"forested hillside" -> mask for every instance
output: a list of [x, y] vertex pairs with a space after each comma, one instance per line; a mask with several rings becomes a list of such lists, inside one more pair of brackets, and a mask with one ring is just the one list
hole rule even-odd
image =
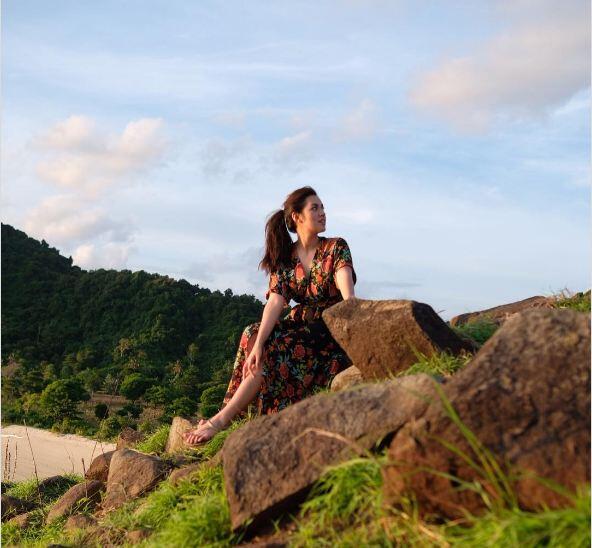
[[[234, 296], [229, 288], [223, 293], [157, 274], [99, 269], [86, 271], [72, 265], [72, 259], [61, 256], [58, 250], [27, 236], [24, 232], [2, 224], [2, 321], [3, 421], [18, 421], [25, 413], [31, 423], [41, 426], [62, 425], [61, 430], [85, 427], [94, 421], [81, 419], [78, 402], [87, 400], [95, 392], [125, 396], [131, 402], [106, 422], [101, 422], [103, 429], [115, 431], [120, 425], [142, 420], [141, 414], [150, 406], [164, 413], [163, 420], [174, 414], [190, 414], [196, 411], [200, 400], [205, 407], [219, 403], [222, 387], [227, 381], [242, 328], [261, 317], [262, 303], [251, 295]], [[98, 418], [110, 411], [97, 409]]]

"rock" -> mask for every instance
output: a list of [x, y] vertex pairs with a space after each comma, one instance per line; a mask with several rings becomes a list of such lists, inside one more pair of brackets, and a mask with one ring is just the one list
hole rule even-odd
[[138, 530], [129, 531], [126, 535], [126, 540], [131, 544], [135, 544], [139, 543], [148, 538], [151, 534], [150, 530], [144, 529], [136, 529]]
[[132, 447], [141, 441], [145, 440], [145, 435], [129, 427], [125, 427], [120, 433], [117, 440], [116, 446], [116, 450]]
[[101, 492], [104, 488], [104, 483], [96, 480], [88, 480], [73, 486], [54, 504], [48, 513], [47, 518], [47, 524], [59, 518], [75, 513], [82, 505], [90, 507], [94, 507], [100, 500], [101, 496]]
[[190, 421], [181, 417], [174, 417], [171, 426], [165, 449], [165, 453], [173, 453], [180, 450], [186, 450], [188, 447], [183, 440], [182, 435], [189, 430], [197, 428], [197, 423], [193, 423]]
[[34, 512], [25, 512], [27, 513], [20, 514], [10, 519], [8, 523], [15, 525], [22, 529], [25, 529], [32, 525], [36, 518], [39, 519], [39, 516], [36, 516]]
[[91, 516], [84, 514], [74, 514], [69, 517], [65, 523], [64, 528], [69, 531], [72, 531], [78, 529], [85, 529], [90, 527], [94, 527], [97, 523], [97, 520]]
[[497, 324], [501, 325], [510, 317], [514, 314], [524, 311], [531, 308], [553, 308], [554, 299], [551, 297], [535, 296], [523, 300], [490, 308], [485, 310], [463, 314], [453, 317], [450, 321], [450, 326], [460, 326], [473, 321], [484, 319], [488, 319]]
[[18, 515], [28, 511], [34, 508], [34, 505], [21, 499], [9, 495], [3, 494], [1, 497], [1, 520], [4, 521]]
[[321, 315], [332, 335], [360, 371], [364, 379], [383, 379], [405, 370], [419, 360], [413, 349], [427, 356], [431, 356], [445, 350], [456, 356], [462, 352], [471, 352], [473, 346], [460, 338], [435, 312], [429, 305], [409, 300], [395, 300], [373, 301], [354, 298], [342, 301], [326, 309]]
[[330, 386], [331, 391], [336, 392], [364, 382], [360, 370], [354, 366], [350, 366], [336, 375], [333, 379]]
[[[568, 310], [532, 309], [513, 316], [487, 341], [469, 365], [453, 377], [442, 389], [464, 424], [497, 459], [506, 475], [521, 469], [558, 483], [572, 490], [579, 484], [590, 484], [590, 314]], [[462, 459], [443, 446], [441, 439], [478, 461], [467, 440], [449, 417], [438, 398], [421, 417], [403, 427], [393, 439], [389, 449], [389, 458], [403, 464], [384, 467], [384, 499], [389, 504], [395, 504], [405, 492], [412, 492], [416, 496], [422, 513], [435, 513], [452, 518], [463, 516], [463, 508], [474, 514], [484, 509], [483, 500], [473, 490], [457, 490], [450, 480], [424, 470], [438, 470], [469, 482], [480, 481], [491, 494], [493, 487]], [[568, 500], [534, 479], [523, 477], [512, 485], [522, 509], [535, 511], [544, 507], [557, 508], [570, 504]]]
[[126, 448], [116, 450], [111, 459], [108, 478], [106, 495], [102, 505], [104, 510], [111, 510], [120, 506], [126, 502], [139, 496], [152, 488], [165, 477], [168, 469], [161, 459], [155, 456], [147, 455]]
[[200, 462], [196, 462], [189, 465], [175, 470], [170, 474], [169, 479], [172, 485], [177, 485], [180, 481], [189, 477], [198, 471], [205, 463]]
[[103, 453], [94, 458], [90, 466], [85, 475], [86, 480], [97, 480], [106, 483], [107, 481], [110, 463], [114, 451], [109, 451], [104, 453]]
[[411, 418], [421, 413], [427, 404], [422, 396], [433, 392], [433, 381], [426, 375], [414, 375], [392, 381], [363, 385], [342, 392], [317, 394], [284, 409], [279, 413], [261, 417], [250, 422], [230, 434], [225, 442], [222, 454], [226, 491], [230, 508], [232, 528], [236, 530], [248, 520], [253, 519], [252, 529], [256, 528], [300, 500], [319, 477], [326, 466], [337, 463], [371, 448], [382, 441]]

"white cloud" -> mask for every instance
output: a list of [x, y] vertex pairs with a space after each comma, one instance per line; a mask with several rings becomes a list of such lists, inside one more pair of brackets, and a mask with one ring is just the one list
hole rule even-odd
[[118, 182], [130, 182], [134, 177], [159, 161], [164, 154], [166, 143], [162, 134], [163, 119], [142, 119], [128, 123], [121, 134], [111, 135], [104, 135], [96, 131], [94, 121], [84, 116], [72, 116], [64, 121], [60, 122], [43, 135], [39, 136], [33, 141], [48, 157], [40, 162], [37, 167], [37, 175], [59, 187], [69, 189], [95, 197], [109, 187]]
[[[577, 5], [578, 9], [558, 10], [549, 4], [537, 10], [530, 21], [522, 16], [507, 30], [484, 44], [473, 54], [443, 61], [438, 67], [420, 76], [409, 95], [412, 104], [446, 120], [461, 132], [482, 132], [487, 130], [496, 119], [511, 117], [537, 119], [545, 116], [568, 101], [577, 92], [588, 87], [590, 82], [590, 16], [585, 2]], [[522, 2], [521, 10], [537, 9], [529, 2]]]
[[101, 245], [93, 244], [84, 244], [76, 248], [72, 255], [73, 263], [84, 269], [96, 269], [100, 268], [113, 269], [122, 269], [126, 267], [132, 247], [130, 243], [123, 243], [109, 242]]
[[363, 140], [370, 139], [375, 136], [379, 126], [378, 117], [378, 109], [374, 102], [366, 98], [361, 101], [353, 110], [344, 116], [337, 130], [336, 137], [337, 141]]
[[90, 205], [83, 201], [70, 195], [55, 195], [44, 200], [36, 207], [29, 211], [25, 218], [24, 226], [27, 233], [39, 239], [45, 239], [53, 244], [69, 249], [76, 244], [101, 237], [113, 242], [127, 242], [132, 238], [132, 223], [119, 221], [111, 218], [103, 208]]

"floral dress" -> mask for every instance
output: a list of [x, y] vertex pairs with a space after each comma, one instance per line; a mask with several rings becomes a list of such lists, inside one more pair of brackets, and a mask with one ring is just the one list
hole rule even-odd
[[[331, 335], [321, 316], [323, 310], [343, 300], [342, 296], [335, 283], [335, 273], [342, 266], [351, 266], [354, 284], [356, 279], [349, 247], [343, 238], [328, 238], [320, 236], [308, 277], [293, 245], [291, 265], [270, 274], [269, 288], [266, 294], [266, 301], [272, 292], [282, 295], [288, 304], [293, 299], [297, 304], [294, 308], [287, 307], [288, 313], [279, 319], [264, 344], [262, 371], [262, 385], [255, 402], [260, 415], [274, 413], [312, 394], [321, 387], [326, 387], [336, 374], [351, 365], [351, 361]], [[247, 356], [246, 352], [250, 340], [257, 335], [260, 322], [249, 324], [243, 331], [236, 356], [232, 376], [221, 407], [226, 406], [242, 381], [242, 370]]]

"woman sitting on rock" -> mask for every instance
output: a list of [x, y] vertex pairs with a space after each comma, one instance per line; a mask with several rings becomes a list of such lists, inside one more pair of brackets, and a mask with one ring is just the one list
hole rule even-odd
[[[209, 420], [201, 420], [198, 428], [183, 435], [186, 443], [195, 445], [206, 442], [230, 423], [235, 416], [244, 414], [249, 404], [256, 400], [259, 414], [274, 413], [314, 393], [320, 387], [326, 387], [336, 374], [351, 365], [351, 361], [333, 338], [321, 317], [322, 311], [340, 301], [354, 297], [355, 273], [349, 248], [344, 238], [318, 236], [325, 231], [326, 218], [323, 204], [312, 187], [304, 187], [292, 192], [286, 199], [282, 208], [270, 217], [266, 225], [266, 251], [259, 267], [271, 274], [261, 321], [249, 325], [244, 329], [239, 345], [229, 386], [220, 411]], [[287, 315], [281, 314], [292, 299], [298, 303]], [[288, 231], [298, 234], [297, 242], [293, 242]]]

